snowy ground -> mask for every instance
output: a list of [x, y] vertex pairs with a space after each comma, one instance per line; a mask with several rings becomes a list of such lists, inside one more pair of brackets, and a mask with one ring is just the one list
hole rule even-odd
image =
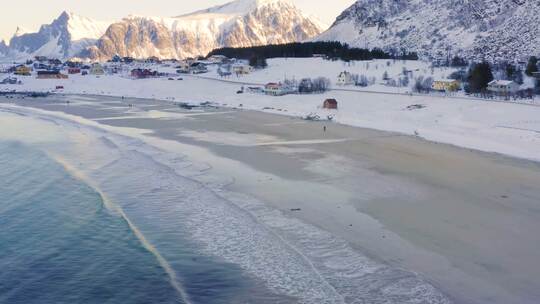
[[[379, 85], [372, 86], [368, 89], [382, 92], [355, 91], [354, 87], [337, 88], [324, 94], [306, 95], [291, 95], [276, 97], [245, 93], [237, 94], [242, 84], [234, 82], [261, 83], [281, 80], [285, 77], [299, 79], [305, 77], [326, 76], [334, 82], [339, 72], [345, 70], [380, 79], [385, 70], [391, 76], [399, 75], [404, 66], [416, 73], [436, 78], [447, 77], [451, 70], [435, 69], [432, 76], [428, 63], [378, 60], [369, 63], [369, 70], [366, 62], [359, 62], [348, 65], [341, 62], [331, 62], [314, 58], [310, 59], [281, 59], [269, 60], [269, 68], [239, 78], [235, 76], [222, 80], [213, 72], [199, 76], [181, 76], [184, 80], [151, 79], [134, 80], [124, 76], [72, 76], [66, 80], [38, 80], [32, 77], [23, 78], [23, 85], [0, 85], [0, 90], [34, 90], [53, 91], [58, 84], [65, 88], [58, 93], [91, 94], [163, 99], [173, 102], [211, 102], [224, 106], [264, 111], [294, 116], [305, 116], [314, 112], [323, 119], [330, 115], [335, 122], [356, 126], [410, 134], [416, 134], [428, 140], [540, 161], [540, 107], [537, 100], [529, 104], [517, 104], [510, 102], [485, 101], [456, 96], [415, 95], [399, 94], [406, 92], [408, 88], [390, 88]], [[321, 109], [322, 101], [327, 98], [337, 98], [340, 110], [332, 111]], [[163, 67], [160, 71], [171, 71], [174, 69]], [[407, 108], [412, 105], [422, 105], [419, 107]]]

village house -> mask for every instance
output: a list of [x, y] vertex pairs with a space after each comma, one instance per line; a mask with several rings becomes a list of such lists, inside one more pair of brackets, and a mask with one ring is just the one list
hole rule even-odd
[[265, 86], [264, 91], [266, 95], [277, 96], [281, 96], [286, 94], [288, 92], [287, 91], [283, 85], [282, 83], [267, 83]]
[[440, 91], [451, 92], [458, 91], [460, 87], [460, 83], [458, 80], [452, 79], [435, 79], [432, 84], [432, 89], [436, 91]]
[[36, 56], [34, 57], [35, 61], [41, 62], [44, 62], [48, 60], [49, 59], [45, 56]]
[[79, 74], [81, 73], [81, 69], [76, 67], [71, 67], [69, 68], [68, 69], [68, 74]]
[[22, 82], [15, 77], [9, 77], [4, 79], [0, 82], [0, 84], [22, 84]]
[[136, 68], [138, 69], [133, 69], [131, 72], [131, 76], [138, 79], [142, 79], [146, 78], [155, 77], [157, 76], [157, 72], [156, 71], [152, 71], [148, 69], [144, 69]]
[[212, 63], [218, 64], [223, 63], [228, 60], [228, 57], [227, 57], [223, 55], [213, 55], [209, 57], [208, 58], [207, 60]]
[[111, 58], [111, 62], [119, 63], [122, 62], [122, 57], [121, 57], [117, 54], [116, 54]]
[[15, 75], [24, 76], [30, 76], [31, 74], [31, 68], [30, 68], [25, 65], [21, 65], [16, 67], [14, 73]]
[[58, 70], [47, 70], [45, 71], [38, 71], [37, 74], [37, 79], [67, 79], [68, 77], [68, 75], [63, 74]]
[[231, 66], [228, 64], [220, 64], [217, 70], [218, 75], [222, 77], [226, 77], [232, 75], [231, 70]]
[[487, 90], [492, 93], [496, 95], [503, 96], [511, 96], [516, 94], [519, 90], [519, 85], [516, 83], [512, 81], [506, 80], [494, 80], [488, 83], [488, 85]]
[[160, 64], [161, 62], [161, 61], [158, 57], [154, 56], [150, 56], [152, 57], [148, 57], [145, 61], [145, 63], [149, 63]]
[[343, 71], [338, 75], [337, 82], [338, 85], [350, 85], [354, 84], [354, 79], [352, 74], [346, 71]]
[[41, 63], [34, 63], [33, 66], [34, 69], [37, 70], [47, 70], [52, 68], [49, 65]]
[[122, 72], [123, 69], [121, 64], [115, 63], [111, 63], [104, 66], [104, 69], [107, 74], [117, 74], [121, 72]]
[[123, 57], [122, 59], [122, 63], [123, 62], [127, 64], [133, 63], [136, 60], [132, 57]]
[[190, 72], [190, 66], [191, 64], [187, 61], [183, 60], [183, 61], [178, 62], [177, 69], [177, 73], [179, 73], [186, 74]]
[[90, 74], [93, 75], [104, 75], [105, 73], [104, 69], [102, 65], [98, 63], [93, 63], [90, 68], [89, 71]]
[[49, 65], [58, 66], [62, 65], [62, 61], [58, 59], [54, 58], [55, 59], [48, 59], [48, 63]]
[[77, 68], [81, 68], [83, 66], [83, 62], [79, 59], [75, 58], [72, 58], [70, 59], [64, 63], [64, 66]]
[[191, 64], [189, 68], [189, 72], [192, 74], [198, 74], [207, 73], [208, 71], [208, 70], [205, 64], [201, 62], [195, 62]]
[[253, 71], [253, 67], [248, 64], [244, 63], [236, 63], [232, 65], [232, 72], [237, 75], [244, 75], [249, 74]]
[[326, 99], [323, 103], [323, 108], [326, 109], [336, 109], [338, 108], [338, 104], [336, 99]]

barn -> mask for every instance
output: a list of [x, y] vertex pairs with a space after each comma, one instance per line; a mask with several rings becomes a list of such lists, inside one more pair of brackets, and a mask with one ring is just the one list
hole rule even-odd
[[323, 108], [326, 109], [337, 109], [338, 107], [338, 103], [336, 99], [326, 99], [323, 104]]

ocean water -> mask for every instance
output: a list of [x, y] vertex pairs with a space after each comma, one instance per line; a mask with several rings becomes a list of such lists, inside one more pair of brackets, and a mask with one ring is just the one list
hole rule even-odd
[[[222, 263], [214, 263], [210, 259], [195, 253], [189, 245], [178, 243], [161, 245], [173, 247], [175, 254], [170, 263], [182, 274], [182, 278], [173, 278], [185, 282], [185, 286], [178, 287], [172, 284], [170, 275], [151, 250], [145, 247], [124, 218], [110, 212], [105, 206], [102, 196], [86, 183], [74, 177], [62, 166], [39, 150], [17, 142], [0, 142], [0, 303], [226, 303], [240, 297], [246, 290], [254, 287], [241, 279], [241, 272], [233, 266]], [[179, 288], [185, 288], [188, 295], [184, 294]], [[253, 296], [257, 299], [257, 291], [253, 290]]]
[[211, 166], [193, 162], [179, 152], [186, 147], [162, 142], [162, 146], [173, 145], [166, 150], [150, 144], [135, 131], [101, 129], [86, 121], [19, 108], [0, 108], [0, 245], [0, 303], [385, 303], [451, 303], [447, 297], [416, 274], [374, 262], [329, 233], [290, 217], [249, 196], [224, 190], [222, 186], [230, 181], [213, 176]]
[[39, 151], [15, 142], [0, 142], [0, 266], [0, 303], [178, 303], [178, 295], [168, 282], [168, 277], [152, 255], [142, 247], [125, 222], [107, 211], [99, 194], [87, 185], [71, 176], [64, 168]]

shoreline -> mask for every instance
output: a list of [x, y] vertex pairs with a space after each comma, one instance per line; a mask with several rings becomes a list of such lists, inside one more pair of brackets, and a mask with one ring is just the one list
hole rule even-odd
[[[493, 277], [498, 273], [488, 265], [495, 263], [499, 267], [515, 266], [530, 273], [540, 273], [533, 267], [523, 267], [539, 249], [521, 242], [536, 242], [533, 235], [522, 236], [513, 247], [520, 249], [523, 261], [515, 261], [495, 252], [485, 266], [475, 264], [475, 259], [492, 250], [492, 239], [504, 240], [510, 247], [515, 231], [506, 231], [497, 226], [499, 222], [511, 221], [513, 225], [532, 228], [537, 224], [521, 210], [539, 208], [534, 199], [540, 195], [534, 188], [540, 178], [538, 163], [426, 141], [422, 139], [378, 131], [335, 124], [323, 135], [320, 122], [307, 122], [285, 116], [248, 111], [228, 112], [219, 109], [207, 116], [198, 111], [185, 111], [149, 100], [131, 99], [135, 109], [131, 110], [115, 98], [98, 97], [102, 104], [92, 104], [92, 98], [85, 96], [91, 100], [79, 104], [72, 102], [68, 109], [65, 104], [50, 102], [40, 103], [38, 107], [48, 111], [75, 112], [90, 120], [101, 117], [96, 123], [118, 128], [130, 127], [145, 131], [159, 144], [163, 140], [180, 142], [210, 151], [212, 155], [203, 154], [197, 149], [187, 154], [195, 159], [203, 157], [219, 175], [232, 176], [236, 183], [229, 186], [232, 190], [253, 195], [290, 216], [299, 218], [343, 238], [366, 253], [390, 264], [418, 272], [457, 298], [456, 302], [489, 303], [521, 300], [526, 303], [528, 296], [516, 294], [511, 280]], [[526, 195], [516, 191], [516, 186], [531, 186]], [[139, 116], [149, 110], [158, 112], [157, 118]], [[465, 218], [448, 218], [455, 212], [464, 213]], [[301, 212], [292, 212], [292, 208], [300, 208]], [[514, 291], [513, 295], [507, 293], [507, 287]], [[510, 197], [511, 205], [502, 196]], [[476, 222], [480, 227], [470, 226]], [[115, 116], [120, 119], [105, 119]]]
[[[221, 107], [239, 108], [295, 117], [304, 117], [312, 112], [323, 117], [332, 114], [335, 122], [346, 125], [411, 135], [416, 134], [429, 141], [454, 145], [461, 147], [526, 159], [540, 161], [540, 123], [537, 118], [540, 114], [540, 107], [527, 104], [496, 102], [485, 102], [461, 98], [441, 98], [427, 95], [399, 96], [373, 92], [332, 90], [323, 94], [307, 95], [289, 95], [278, 97], [247, 93], [235, 94], [241, 84], [228, 82], [210, 77], [186, 77], [181, 81], [170, 81], [166, 79], [149, 79], [135, 80], [117, 76], [87, 77], [74, 75], [67, 81], [26, 79], [22, 86], [5, 86], [6, 89], [45, 91], [53, 91], [54, 85], [62, 84], [65, 88], [61, 94], [73, 94], [153, 99], [168, 102], [185, 102], [197, 104], [209, 102]], [[275, 74], [274, 70], [282, 68], [278, 65], [266, 71], [246, 76], [246, 80], [257, 80], [261, 82]], [[321, 109], [321, 103], [326, 98], [338, 99], [339, 111], [330, 111]], [[422, 105], [417, 109], [407, 109], [413, 105]]]
[[[431, 138], [427, 138], [409, 133], [375, 128], [366, 126], [359, 126], [336, 121], [316, 120], [310, 123], [332, 124], [372, 131], [414, 138], [433, 144], [440, 145], [445, 145], [453, 148], [467, 150], [473, 152], [483, 153], [497, 157], [508, 158], [517, 161], [521, 160], [527, 162], [540, 163], [540, 156], [536, 157], [524, 157], [502, 152], [491, 150], [469, 147], [449, 142], [441, 141]], [[52, 98], [57, 97], [61, 99], [75, 96], [83, 98], [87, 97], [92, 98], [113, 98], [111, 99], [123, 98], [122, 100], [156, 101], [166, 103], [173, 107], [182, 102], [164, 98], [144, 98], [116, 95], [101, 94], [67, 93], [50, 93], [50, 95], [43, 97], [24, 97], [30, 100], [36, 100], [40, 98]], [[251, 111], [268, 115], [283, 116], [305, 121], [302, 115], [289, 114], [285, 114], [281, 111], [271, 111], [263, 109], [255, 109], [222, 105], [223, 104], [212, 103], [211, 106], [221, 110], [244, 111]], [[383, 92], [357, 91], [362, 93], [387, 94]], [[524, 106], [540, 107], [538, 104], [517, 104]], [[517, 103], [505, 102], [501, 101], [500, 103], [512, 104], [515, 105]], [[415, 94], [416, 97], [426, 97], [423, 95]], [[211, 78], [201, 78], [207, 80], [216, 80]], [[490, 101], [483, 99], [478, 99], [478, 101]], [[449, 98], [438, 96], [428, 96], [432, 97]], [[515, 128], [517, 130], [529, 131], [523, 129]], [[0, 99], [5, 99], [5, 96], [0, 96]], [[477, 101], [474, 98], [470, 101]], [[459, 99], [461, 97], [451, 97]]]
[[[220, 220], [201, 221], [194, 227], [195, 231], [188, 231], [188, 233], [194, 233], [206, 241], [210, 240], [209, 247], [215, 247], [214, 238], [220, 236], [225, 237], [224, 241], [228, 244], [229, 234], [222, 235], [224, 231], [239, 229], [244, 230], [242, 235], [234, 231], [231, 241], [240, 245], [236, 237], [243, 236], [249, 240], [256, 234], [268, 234], [272, 240], [268, 240], [278, 246], [269, 251], [267, 246], [258, 246], [237, 252], [250, 258], [247, 265], [248, 271], [253, 266], [259, 271], [270, 272], [270, 282], [278, 280], [285, 280], [288, 285], [282, 286], [285, 290], [301, 288], [306, 288], [307, 294], [299, 294], [298, 298], [319, 300], [308, 300], [307, 303], [318, 303], [323, 300], [332, 303], [343, 303], [345, 297], [352, 299], [362, 298], [368, 301], [379, 301], [384, 300], [388, 297], [402, 299], [404, 303], [415, 302], [419, 299], [432, 303], [449, 303], [448, 298], [422, 277], [410, 271], [397, 268], [389, 267], [374, 260], [369, 260], [362, 252], [353, 250], [342, 239], [316, 227], [300, 221], [296, 218], [278, 210], [257, 199], [241, 193], [219, 190], [228, 187], [227, 183], [219, 185], [219, 180], [213, 180], [211, 175], [219, 171], [217, 167], [196, 165], [192, 163], [186, 167], [183, 163], [189, 162], [183, 153], [180, 160], [177, 155], [170, 159], [167, 155], [150, 160], [157, 165], [158, 172], [153, 173], [142, 171], [132, 177], [148, 175], [150, 184], [155, 179], [161, 184], [164, 173], [182, 176], [187, 179], [206, 188], [218, 185], [216, 189], [211, 191], [223, 200], [228, 205], [226, 213], [239, 213], [244, 220], [251, 223], [247, 227], [234, 225], [230, 227], [231, 222]], [[122, 146], [126, 143], [133, 142], [126, 145], [129, 150], [135, 148], [134, 154], [144, 154], [159, 147], [164, 148], [171, 141], [165, 140], [155, 141], [149, 138], [142, 143], [136, 143], [143, 138], [133, 135], [142, 133], [121, 132], [121, 128], [100, 127], [79, 117], [63, 113], [55, 113], [48, 111], [17, 106], [15, 111], [9, 113], [32, 117], [53, 124], [55, 128], [59, 127], [76, 130], [75, 134], [82, 131], [83, 138], [88, 137], [87, 131], [92, 134], [89, 139], [94, 138], [95, 144], [110, 146]], [[91, 171], [98, 170], [99, 176], [93, 175], [93, 183], [103, 173], [102, 166], [96, 167], [95, 160], [90, 159], [91, 163], [84, 165], [89, 161], [87, 153], [75, 152], [69, 159], [81, 169], [91, 164], [92, 169], [82, 169]], [[199, 215], [205, 217], [209, 214], [221, 213], [222, 207], [210, 201], [205, 203], [204, 213]], [[236, 254], [231, 255], [231, 249], [227, 245], [223, 256], [217, 252], [217, 258], [224, 258], [228, 261], [242, 265]], [[301, 264], [308, 269], [297, 268], [301, 265], [292, 264], [292, 269], [286, 268], [277, 268], [275, 274], [273, 268], [268, 269], [265, 264], [275, 262], [278, 266], [291, 263], [291, 258]], [[177, 143], [178, 150], [170, 146], [163, 151], [180, 151], [191, 157], [191, 152], [203, 152], [197, 148], [190, 152], [185, 150], [189, 145]], [[123, 201], [132, 205], [128, 198], [123, 199], [104, 190], [115, 203]], [[108, 155], [106, 159], [97, 162], [104, 162], [105, 167], [118, 162], [110, 159]], [[206, 226], [213, 230], [208, 233], [203, 228], [204, 236], [197, 231], [200, 225]], [[294, 277], [302, 278], [303, 282], [290, 281], [288, 274], [291, 270]], [[252, 256], [261, 254], [263, 259], [253, 265]], [[104, 187], [109, 188], [110, 179], [106, 177], [111, 173], [105, 173], [106, 184], [101, 184], [100, 189]], [[312, 289], [311, 285], [317, 286], [321, 279], [325, 290]], [[248, 168], [241, 168], [233, 166], [244, 173], [253, 174]], [[315, 272], [315, 278], [304, 281], [310, 274], [304, 272]], [[417, 288], [418, 292], [412, 294], [403, 287], [412, 288]], [[185, 217], [183, 209], [169, 211], [180, 212], [180, 218]], [[293, 252], [283, 252], [283, 246], [291, 248]], [[222, 226], [222, 230], [215, 231], [215, 225]], [[164, 209], [166, 218], [170, 217], [170, 213]], [[256, 238], [256, 245], [267, 237], [260, 239]], [[115, 171], [120, 168], [115, 165], [111, 170]], [[111, 139], [119, 136], [120, 142]], [[203, 159], [208, 160], [207, 154], [203, 154]], [[216, 251], [210, 250], [209, 253], [215, 255]], [[326, 293], [328, 297], [318, 298]], [[175, 173], [178, 164], [180, 171]], [[252, 275], [258, 273], [250, 271]], [[358, 280], [358, 284], [351, 283]], [[365, 288], [358, 289], [358, 285]], [[145, 185], [147, 180], [143, 178]], [[181, 195], [177, 199], [182, 200]], [[22, 120], [28, 119], [23, 116]], [[89, 141], [83, 140], [85, 144]]]

